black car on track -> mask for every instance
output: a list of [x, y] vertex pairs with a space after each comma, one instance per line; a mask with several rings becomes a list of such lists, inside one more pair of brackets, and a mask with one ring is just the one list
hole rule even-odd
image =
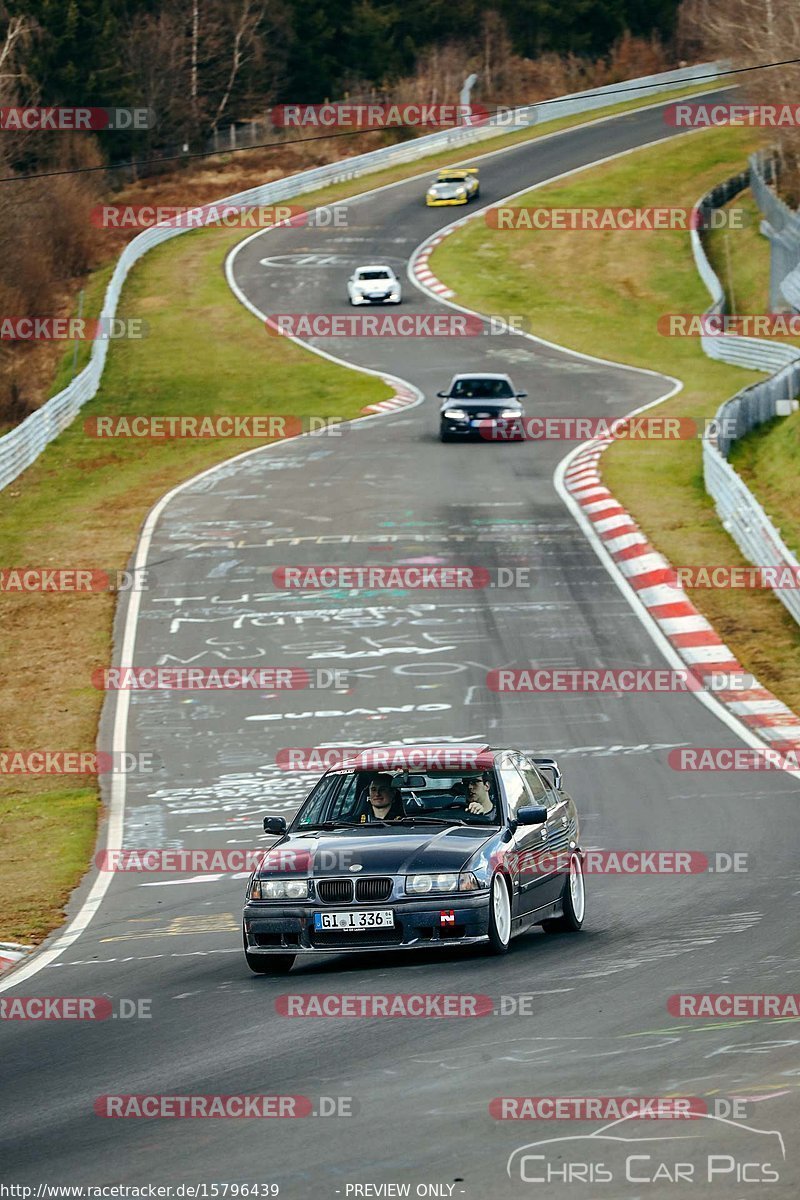
[[264, 830], [280, 837], [264, 854], [248, 882], [243, 917], [243, 942], [247, 965], [258, 974], [277, 974], [289, 971], [297, 956], [375, 950], [404, 950], [484, 943], [496, 954], [507, 952], [512, 937], [538, 925], [550, 931], [579, 931], [584, 920], [585, 896], [577, 812], [554, 759], [480, 745], [445, 744], [378, 748], [359, 753], [323, 774], [289, 825], [279, 816], [264, 817]]
[[441, 400], [439, 437], [442, 442], [477, 438], [493, 441], [525, 441], [525, 413], [520, 401], [528, 396], [526, 392], [516, 390], [508, 375], [492, 373], [467, 373], [454, 375], [446, 391], [437, 392], [437, 397]]

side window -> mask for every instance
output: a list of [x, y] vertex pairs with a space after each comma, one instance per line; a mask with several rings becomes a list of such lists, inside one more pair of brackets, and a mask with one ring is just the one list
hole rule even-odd
[[554, 800], [550, 791], [534, 766], [524, 760], [519, 765], [532, 796], [532, 804], [553, 806]]
[[299, 827], [316, 823], [327, 818], [326, 809], [329, 802], [339, 786], [341, 778], [340, 774], [323, 777], [312, 791], [307, 802], [307, 807], [298, 823]]
[[523, 806], [531, 802], [522, 776], [515, 766], [507, 760], [498, 769], [506, 799], [509, 819], [515, 817], [518, 807]]
[[363, 807], [363, 801], [366, 791], [368, 776], [352, 774], [346, 777], [328, 815], [329, 819], [349, 821], [357, 820], [360, 811]]

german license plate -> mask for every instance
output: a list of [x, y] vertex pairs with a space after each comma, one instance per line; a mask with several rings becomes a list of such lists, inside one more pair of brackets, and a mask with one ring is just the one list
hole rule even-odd
[[334, 912], [314, 912], [314, 930], [351, 930], [355, 931], [376, 928], [394, 928], [394, 915], [393, 910], [351, 910]]

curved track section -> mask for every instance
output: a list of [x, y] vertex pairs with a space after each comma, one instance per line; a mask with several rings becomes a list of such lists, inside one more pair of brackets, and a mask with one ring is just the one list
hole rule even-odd
[[[451, 737], [516, 744], [558, 754], [580, 807], [587, 846], [748, 852], [747, 873], [588, 878], [588, 918], [582, 935], [522, 938], [500, 964], [478, 953], [330, 958], [299, 966], [283, 983], [248, 977], [240, 952], [241, 877], [118, 874], [80, 937], [5, 995], [94, 995], [151, 1000], [152, 1019], [17, 1025], [0, 1025], [6, 1107], [0, 1138], [6, 1180], [71, 1183], [259, 1181], [279, 1184], [281, 1197], [391, 1195], [384, 1185], [436, 1185], [440, 1196], [594, 1196], [599, 1190], [566, 1174], [542, 1191], [526, 1143], [570, 1136], [559, 1161], [607, 1163], [623, 1142], [584, 1142], [598, 1124], [497, 1121], [488, 1113], [492, 1098], [506, 1096], [746, 1096], [750, 1129], [710, 1119], [694, 1122], [679, 1157], [697, 1171], [693, 1181], [632, 1182], [620, 1165], [609, 1196], [741, 1196], [752, 1193], [731, 1173], [706, 1182], [708, 1154], [769, 1158], [756, 1131], [797, 1126], [795, 1025], [772, 1022], [690, 1022], [669, 1016], [667, 998], [676, 992], [780, 992], [796, 966], [797, 869], [791, 837], [797, 810], [796, 784], [787, 775], [680, 774], [667, 765], [670, 748], [738, 745], [736, 734], [690, 696], [499, 695], [485, 689], [487, 670], [535, 662], [543, 667], [664, 666], [664, 659], [560, 501], [552, 476], [565, 447], [556, 444], [440, 446], [431, 403], [349, 427], [340, 437], [305, 437], [235, 459], [176, 490], [151, 524], [148, 554], [158, 585], [141, 596], [132, 655], [136, 664], [291, 665], [348, 672], [341, 688], [291, 693], [133, 693], [126, 723], [128, 746], [154, 751], [164, 761], [159, 779], [128, 780], [124, 846], [250, 848], [259, 841], [262, 813], [294, 810], [312, 776], [276, 766], [280, 748]], [[245, 241], [228, 266], [238, 293], [258, 312], [346, 312], [344, 281], [354, 263], [387, 259], [402, 273], [415, 247], [454, 214], [424, 209], [417, 180], [353, 199], [348, 230], [281, 229]], [[316, 347], [434, 395], [455, 369], [510, 371], [537, 411], [566, 415], [620, 415], [668, 392], [670, 382], [508, 334], [467, 339], [341, 339]], [[368, 561], [453, 563], [529, 568], [533, 587], [464, 593], [276, 593], [270, 579], [275, 566]], [[657, 108], [580, 128], [481, 159], [482, 200], [492, 202], [539, 181], [673, 134]], [[352, 1098], [356, 1116], [290, 1120], [106, 1120], [92, 1114], [95, 1098], [106, 1093], [263, 1093]], [[476, 1019], [289, 1019], [276, 1014], [276, 998], [285, 993], [486, 993], [506, 1015]], [[651, 1120], [607, 1131], [636, 1141], [633, 1152], [675, 1160], [648, 1140], [674, 1133]], [[792, 1195], [799, 1175], [786, 1142], [777, 1185], [760, 1184], [758, 1196]], [[436, 300], [409, 291], [402, 311], [436, 312]]]

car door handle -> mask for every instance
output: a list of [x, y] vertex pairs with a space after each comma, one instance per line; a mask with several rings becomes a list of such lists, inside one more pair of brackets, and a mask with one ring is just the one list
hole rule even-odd
[[541, 830], [541, 838], [546, 841], [548, 834], [547, 829], [543, 827]]

